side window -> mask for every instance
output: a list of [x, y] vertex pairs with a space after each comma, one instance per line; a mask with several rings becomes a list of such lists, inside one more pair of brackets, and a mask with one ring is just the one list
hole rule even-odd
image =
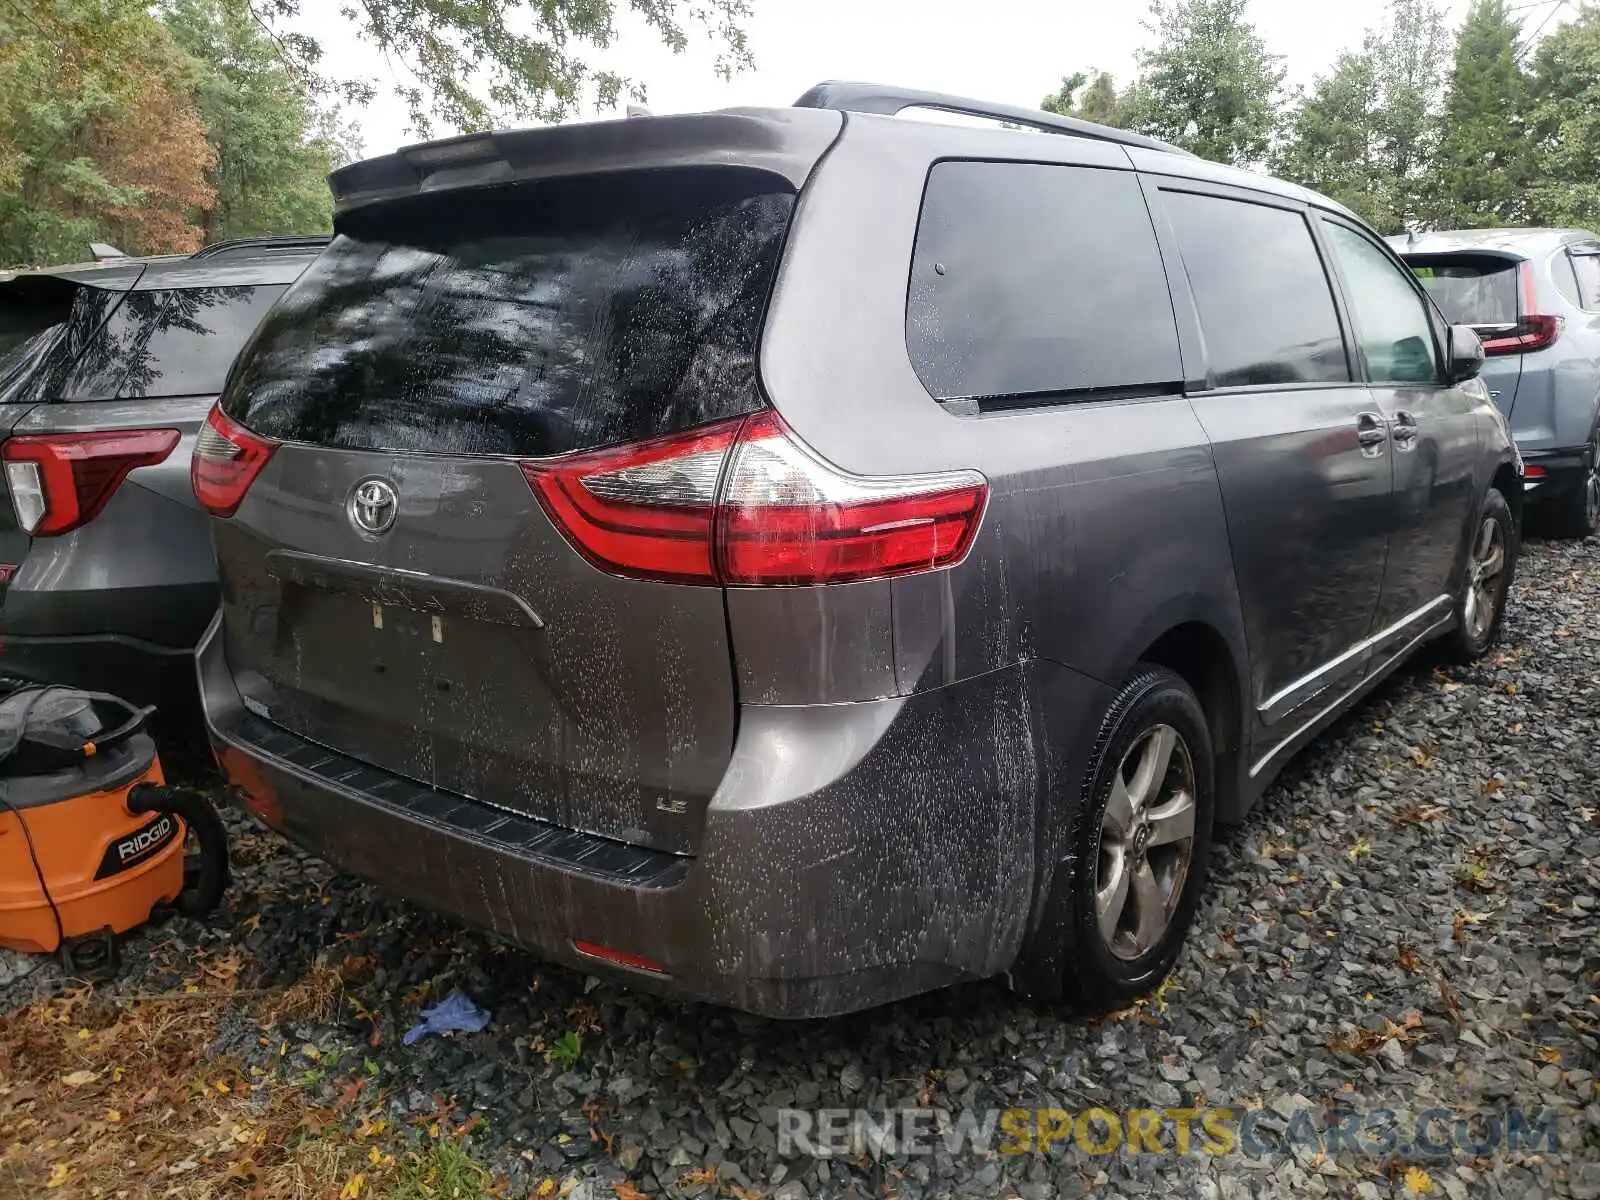
[[1138, 179], [1132, 173], [1091, 168], [1015, 163], [953, 161], [937, 163], [929, 173], [913, 256], [906, 319], [907, 352], [923, 385], [938, 399], [1072, 394], [1114, 389], [1122, 393], [1175, 391], [1183, 378], [1174, 315], [1154, 231]]
[[1350, 381], [1351, 373], [1329, 281], [1305, 218], [1297, 212], [1254, 203], [1191, 193], [1166, 192], [1163, 199], [1174, 225], [1207, 348], [1211, 382], [1218, 387], [1297, 383], [1324, 384]]
[[1550, 263], [1551, 272], [1558, 291], [1570, 303], [1579, 307], [1585, 307], [1581, 298], [1574, 260], [1565, 249], [1552, 256]]
[[1325, 221], [1329, 243], [1343, 273], [1348, 289], [1357, 343], [1372, 383], [1431, 383], [1439, 380], [1440, 372], [1432, 326], [1427, 309], [1404, 272], [1366, 237], [1343, 225]]
[[1576, 275], [1578, 288], [1578, 304], [1586, 310], [1595, 311], [1600, 310], [1600, 252], [1585, 252], [1572, 254], [1572, 263]]
[[176, 289], [168, 291], [138, 291], [130, 293], [74, 363], [61, 391], [61, 398], [71, 401], [214, 394], [220, 391], [232, 361], [284, 287], [276, 285]]

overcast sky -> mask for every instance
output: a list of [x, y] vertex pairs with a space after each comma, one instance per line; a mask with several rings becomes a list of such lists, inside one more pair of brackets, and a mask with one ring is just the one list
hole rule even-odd
[[[724, 83], [713, 74], [714, 57], [703, 39], [683, 55], [672, 55], [643, 27], [625, 22], [617, 47], [594, 61], [644, 83], [653, 112], [685, 112], [748, 104], [789, 104], [812, 84], [827, 79], [858, 79], [943, 91], [1031, 106], [1059, 86], [1060, 77], [1077, 69], [1103, 68], [1125, 80], [1131, 72], [1147, 9], [1143, 0], [751, 0], [754, 13], [746, 26], [757, 67]], [[1358, 46], [1364, 29], [1381, 23], [1386, 0], [1252, 0], [1251, 15], [1273, 51], [1284, 57], [1291, 83], [1306, 83], [1327, 69], [1341, 50]], [[307, 0], [305, 29], [324, 39], [329, 64], [374, 78], [384, 90], [373, 104], [357, 113], [366, 155], [382, 154], [411, 141], [405, 111], [386, 86], [392, 76], [380, 57], [352, 37], [332, 0]], [[1530, 30], [1555, 6], [1547, 2], [1529, 8]], [[1445, 0], [1453, 22], [1461, 19], [1469, 0]]]

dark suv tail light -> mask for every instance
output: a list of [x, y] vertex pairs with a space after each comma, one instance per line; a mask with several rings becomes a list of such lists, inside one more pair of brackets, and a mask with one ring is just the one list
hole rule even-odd
[[64, 535], [98, 516], [130, 470], [163, 462], [177, 445], [181, 435], [174, 429], [145, 429], [65, 434], [15, 436], [6, 441], [0, 451], [17, 523], [30, 536]]
[[250, 485], [276, 450], [278, 443], [253, 434], [224, 415], [217, 406], [213, 406], [196, 438], [191, 459], [191, 482], [196, 498], [214, 516], [229, 517], [236, 511]]
[[1545, 349], [1555, 344], [1559, 338], [1562, 326], [1562, 317], [1538, 314], [1535, 284], [1531, 263], [1525, 261], [1520, 264], [1519, 273], [1523, 291], [1523, 313], [1515, 325], [1510, 328], [1497, 327], [1491, 332], [1485, 331], [1482, 341], [1485, 356], [1495, 356], [1532, 352]]
[[889, 577], [946, 568], [964, 559], [977, 532], [988, 497], [987, 480], [974, 470], [891, 477], [859, 477], [835, 469], [798, 441], [776, 413], [767, 412], [624, 448], [523, 464], [523, 470], [549, 516], [579, 552], [602, 570], [634, 578], [732, 586], [817, 585]]

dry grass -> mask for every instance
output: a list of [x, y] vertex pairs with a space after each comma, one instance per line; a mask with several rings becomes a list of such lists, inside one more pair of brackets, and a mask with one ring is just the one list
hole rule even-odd
[[245, 1198], [252, 1200], [345, 1200], [381, 1196], [407, 1200], [470, 1200], [502, 1194], [488, 1173], [466, 1153], [446, 1111], [414, 1128], [393, 1129], [371, 1081], [356, 1070], [334, 1080], [337, 1100], [321, 1107], [291, 1073], [287, 1046], [281, 1049], [283, 1067], [253, 1066], [210, 1052], [227, 1020], [330, 1019], [346, 1001], [342, 971], [319, 959], [296, 984], [267, 996], [237, 989], [238, 959], [225, 955], [201, 961], [190, 982], [167, 994], [117, 998], [85, 987], [0, 1016], [0, 1200], [26, 1197]]

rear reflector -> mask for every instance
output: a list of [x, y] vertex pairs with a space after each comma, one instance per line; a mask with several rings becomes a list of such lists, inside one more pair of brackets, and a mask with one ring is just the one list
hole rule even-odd
[[634, 578], [732, 586], [820, 585], [892, 577], [950, 567], [963, 559], [975, 538], [988, 496], [988, 484], [979, 472], [966, 470], [914, 476], [866, 477], [847, 474], [828, 464], [797, 439], [776, 413], [767, 412], [620, 449], [525, 463], [522, 468], [546, 512], [578, 551], [601, 570]]
[[38, 537], [65, 534], [92, 520], [105, 506], [130, 471], [164, 461], [181, 440], [179, 432], [170, 428], [95, 432], [70, 435], [29, 435], [10, 438], [0, 450], [17, 522], [24, 532]]
[[1547, 474], [1546, 467], [1535, 465], [1525, 465], [1524, 470], [1524, 477], [1530, 479], [1544, 478]]
[[1536, 291], [1531, 262], [1524, 261], [1520, 264], [1519, 273], [1523, 291], [1522, 314], [1516, 324], [1510, 328], [1496, 327], [1492, 332], [1484, 331], [1482, 339], [1485, 356], [1498, 356], [1532, 352], [1544, 349], [1556, 343], [1560, 336], [1563, 322], [1561, 317], [1539, 314]]
[[195, 441], [191, 462], [191, 485], [198, 501], [215, 516], [229, 517], [236, 511], [251, 484], [277, 448], [277, 443], [251, 433], [224, 415], [217, 406], [213, 406]]
[[630, 968], [665, 975], [666, 969], [662, 964], [642, 956], [581, 940], [574, 940], [572, 944], [581, 954]]

